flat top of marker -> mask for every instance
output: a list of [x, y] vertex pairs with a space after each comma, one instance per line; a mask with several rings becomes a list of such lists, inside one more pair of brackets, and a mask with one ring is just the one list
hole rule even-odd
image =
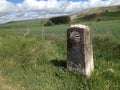
[[75, 25], [71, 25], [70, 28], [81, 28], [89, 30], [89, 27], [85, 25], [81, 24], [73, 24]]

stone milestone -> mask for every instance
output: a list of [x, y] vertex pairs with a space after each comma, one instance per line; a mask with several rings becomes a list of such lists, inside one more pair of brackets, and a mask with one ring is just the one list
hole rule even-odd
[[77, 25], [72, 25], [68, 28], [67, 33], [67, 67], [69, 71], [77, 71], [87, 76], [91, 76], [90, 75], [94, 68], [93, 56], [92, 41], [92, 36], [91, 31], [88, 26], [83, 25], [79, 24], [75, 24]]

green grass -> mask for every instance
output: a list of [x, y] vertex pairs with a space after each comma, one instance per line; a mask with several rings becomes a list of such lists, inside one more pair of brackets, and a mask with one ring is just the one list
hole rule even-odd
[[40, 36], [43, 31], [44, 35], [51, 34], [55, 34], [56, 35], [57, 34], [59, 36], [63, 35], [65, 38], [66, 32], [66, 28], [70, 27], [68, 26], [70, 25], [62, 25], [48, 26], [43, 27], [39, 25], [40, 26], [35, 25], [31, 25], [31, 26], [27, 28], [27, 26], [23, 27], [22, 25], [21, 27], [21, 24], [18, 26], [13, 27], [13, 23], [11, 26], [10, 24], [7, 28], [6, 25], [0, 25], [0, 32], [2, 32], [13, 33], [18, 34], [16, 33], [24, 35], [25, 33], [25, 31], [26, 33], [28, 28], [30, 31], [30, 35]]
[[120, 24], [119, 26], [120, 22], [120, 21], [102, 21], [104, 22], [99, 22], [91, 23], [90, 26], [92, 28], [93, 32], [94, 35], [99, 34], [107, 34], [108, 36], [108, 34], [119, 40], [120, 38], [119, 31], [120, 33]]
[[[119, 23], [120, 25], [120, 21], [118, 20], [114, 21], [113, 19], [113, 21], [109, 21], [93, 22], [78, 22], [80, 23], [88, 25], [91, 27], [95, 35], [96, 34], [102, 34], [107, 33], [111, 34], [115, 37], [119, 39], [119, 32], [118, 34], [120, 26]], [[43, 31], [44, 35], [50, 35], [48, 34], [57, 35], [55, 36], [66, 38], [66, 29], [70, 26], [65, 24], [61, 25], [49, 26], [45, 26], [44, 28], [40, 26], [33, 25], [29, 27], [30, 33], [30, 35], [39, 36], [40, 36]], [[6, 25], [0, 25], [0, 32], [13, 33], [18, 34], [16, 33], [24, 35], [25, 33], [26, 31], [27, 33], [27, 25], [26, 27], [22, 27], [20, 23], [20, 25], [13, 28], [12, 26], [14, 25], [12, 24], [13, 25], [9, 25], [9, 27], [6, 27]]]
[[106, 14], [102, 16], [104, 17], [101, 17], [101, 20], [109, 20], [120, 19], [120, 15], [119, 17], [120, 13], [120, 11], [115, 11], [117, 12], [112, 12], [104, 13]]
[[0, 85], [0, 89], [3, 90], [9, 90], [9, 88], [17, 90], [120, 90], [120, 56], [120, 34], [119, 36], [120, 30], [119, 21], [108, 21], [104, 22], [99, 22], [90, 24], [90, 22], [83, 22], [83, 24], [90, 25], [93, 31], [93, 45], [94, 57], [95, 69], [91, 76], [87, 78], [79, 73], [76, 72], [72, 73], [67, 70], [66, 65], [66, 52], [67, 54], [66, 47], [66, 30], [69, 25], [59, 25], [47, 27], [44, 27], [44, 31], [43, 35], [41, 35], [43, 28], [40, 26], [34, 26], [29, 28], [30, 30], [30, 35], [24, 37], [24, 33], [27, 31], [26, 27], [12, 28], [8, 27], [10, 28], [3, 27], [1, 24], [0, 29], [0, 81], [1, 79]]

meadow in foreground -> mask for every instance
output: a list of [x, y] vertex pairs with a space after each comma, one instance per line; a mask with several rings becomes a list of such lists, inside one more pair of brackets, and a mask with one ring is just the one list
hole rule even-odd
[[[106, 22], [100, 23], [102, 22], [94, 24], [93, 24], [92, 28], [94, 28], [93, 35], [93, 45], [94, 55], [95, 69], [91, 76], [92, 77], [87, 78], [79, 73], [75, 72], [69, 72], [66, 67], [66, 37], [66, 33], [65, 28], [69, 25], [62, 25], [64, 26], [61, 33], [56, 33], [56, 32], [60, 32], [60, 29], [57, 31], [57, 29], [52, 31], [48, 30], [47, 31], [52, 33], [46, 33], [46, 31], [45, 31], [43, 36], [39, 35], [35, 36], [35, 31], [30, 31], [33, 32], [29, 35], [25, 37], [22, 33], [10, 33], [6, 31], [2, 31], [1, 29], [0, 38], [0, 89], [3, 90], [35, 90], [120, 90], [120, 58], [120, 42], [118, 33], [120, 32], [119, 30], [119, 26], [113, 26], [120, 23], [118, 22], [115, 24], [110, 24], [110, 22]], [[50, 28], [55, 28], [53, 27], [48, 27], [45, 29]], [[113, 25], [112, 27], [108, 27], [109, 25]], [[99, 26], [103, 25], [103, 27]], [[104, 26], [104, 29], [100, 29], [103, 28]]]

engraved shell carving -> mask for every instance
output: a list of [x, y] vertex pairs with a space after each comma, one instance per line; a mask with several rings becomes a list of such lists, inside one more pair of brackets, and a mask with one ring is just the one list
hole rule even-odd
[[80, 42], [80, 36], [79, 32], [75, 31], [71, 32], [70, 31], [70, 36], [69, 37], [72, 41], [77, 43]]

